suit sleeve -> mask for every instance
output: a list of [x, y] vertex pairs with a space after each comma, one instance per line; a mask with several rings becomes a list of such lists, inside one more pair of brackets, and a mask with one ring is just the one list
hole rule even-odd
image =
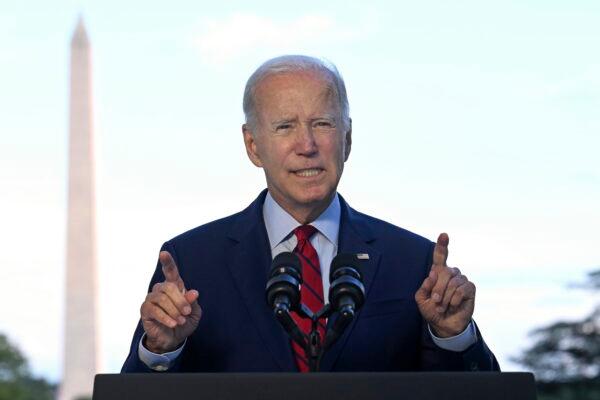
[[[475, 323], [477, 341], [467, 349], [461, 352], [454, 352], [442, 349], [435, 344], [432, 339], [426, 322], [424, 320], [422, 324], [421, 345], [420, 369], [427, 371], [500, 371], [499, 365], [494, 355], [485, 343], [479, 330]], [[431, 243], [427, 259], [427, 263], [424, 267], [425, 274], [423, 277], [424, 280], [431, 268], [433, 260], [433, 250], [436, 243]]]

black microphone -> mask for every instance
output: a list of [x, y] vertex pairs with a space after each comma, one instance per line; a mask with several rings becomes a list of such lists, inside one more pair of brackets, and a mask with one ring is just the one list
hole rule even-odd
[[325, 349], [329, 348], [341, 335], [354, 318], [356, 312], [361, 308], [364, 303], [365, 297], [365, 290], [360, 270], [361, 268], [361, 261], [356, 254], [346, 254], [342, 253], [337, 255], [332, 261], [330, 271], [330, 278], [329, 301], [333, 311], [340, 313], [332, 326], [327, 332], [324, 345]]
[[330, 280], [329, 301], [334, 310], [342, 313], [347, 312], [354, 314], [363, 305], [365, 297], [365, 291], [360, 271], [361, 267], [361, 261], [356, 254], [338, 254], [333, 260], [331, 264], [330, 275]]
[[292, 339], [305, 348], [306, 342], [305, 336], [293, 320], [289, 311], [296, 311], [300, 309], [300, 286], [302, 282], [301, 265], [300, 261], [297, 255], [291, 252], [284, 252], [279, 254], [274, 258], [269, 275], [269, 279], [266, 286], [266, 298], [268, 305], [272, 308], [276, 318], [292, 338]]
[[278, 309], [285, 309], [289, 311], [293, 311], [298, 309], [300, 302], [300, 284], [302, 283], [301, 266], [300, 261], [297, 255], [291, 252], [284, 252], [277, 255], [273, 260], [266, 288], [267, 303], [272, 307]]

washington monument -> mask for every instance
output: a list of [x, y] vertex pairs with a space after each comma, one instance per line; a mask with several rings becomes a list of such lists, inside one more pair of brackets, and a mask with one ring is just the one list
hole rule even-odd
[[91, 398], [94, 376], [97, 370], [97, 304], [96, 220], [95, 209], [95, 181], [92, 98], [92, 80], [90, 43], [82, 19], [80, 17], [71, 41], [69, 156], [68, 216], [67, 227], [66, 287], [66, 300], [63, 377], [59, 393], [59, 400], [74, 400], [80, 398]]

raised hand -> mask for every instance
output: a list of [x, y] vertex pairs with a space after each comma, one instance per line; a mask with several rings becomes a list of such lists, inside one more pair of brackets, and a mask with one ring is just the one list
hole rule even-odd
[[448, 337], [457, 335], [466, 329], [473, 315], [476, 289], [474, 284], [461, 274], [458, 268], [447, 267], [449, 237], [445, 232], [438, 237], [433, 256], [433, 264], [429, 275], [415, 294], [415, 299], [421, 314], [428, 323], [436, 335], [440, 337]]
[[146, 334], [146, 340], [144, 344], [148, 350], [159, 354], [175, 350], [186, 338], [192, 334], [198, 325], [202, 312], [197, 300], [199, 293], [195, 290], [186, 290], [184, 283], [179, 274], [178, 267], [168, 251], [161, 251], [159, 256], [165, 281], [155, 284], [143, 303], [140, 309], [142, 325]]

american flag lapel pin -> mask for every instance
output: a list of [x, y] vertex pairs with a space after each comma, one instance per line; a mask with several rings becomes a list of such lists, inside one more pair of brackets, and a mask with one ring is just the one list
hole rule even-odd
[[365, 253], [359, 253], [356, 255], [358, 259], [363, 260], [369, 260], [369, 254]]

